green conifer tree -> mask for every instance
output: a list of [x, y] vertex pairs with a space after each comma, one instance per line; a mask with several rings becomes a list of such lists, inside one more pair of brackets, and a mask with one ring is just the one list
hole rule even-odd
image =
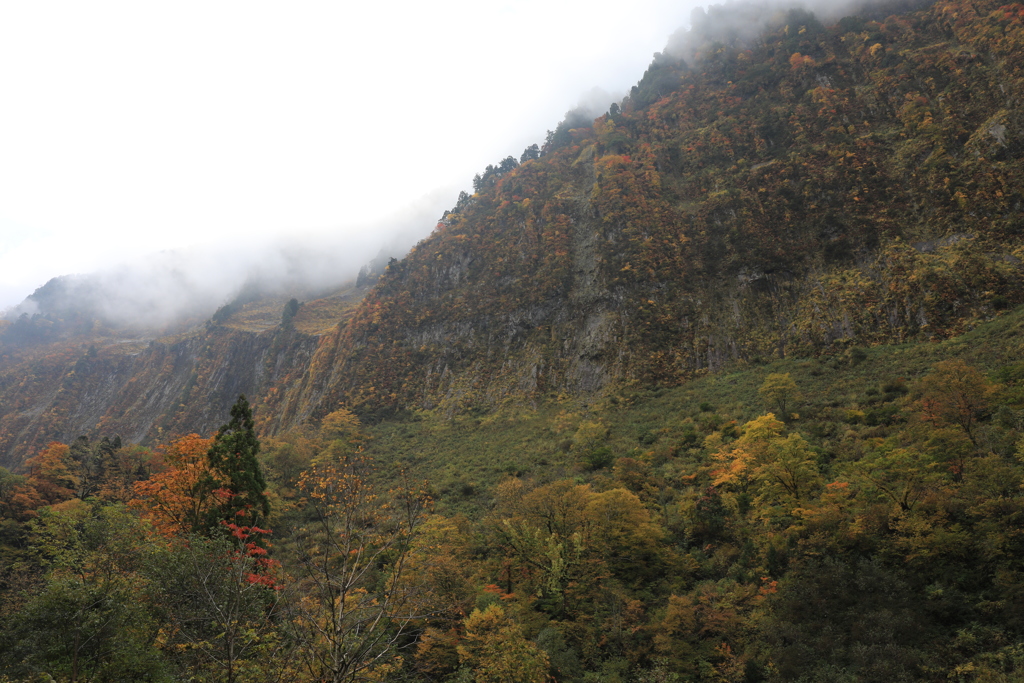
[[269, 515], [270, 509], [269, 501], [265, 494], [266, 482], [257, 458], [260, 445], [255, 433], [251, 407], [244, 395], [240, 395], [230, 411], [231, 420], [219, 429], [213, 444], [207, 454], [208, 467], [220, 476], [222, 488], [227, 488], [231, 495], [224, 503], [211, 511], [209, 520], [211, 528], [226, 522], [244, 526], [257, 526]]

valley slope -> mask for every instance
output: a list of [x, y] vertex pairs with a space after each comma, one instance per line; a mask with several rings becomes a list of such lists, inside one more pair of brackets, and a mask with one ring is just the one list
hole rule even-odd
[[[829, 27], [802, 10], [777, 15], [755, 40], [722, 32], [724, 9], [675, 37], [625, 100], [592, 122], [571, 112], [542, 145], [490, 167], [407, 258], [392, 263], [372, 290], [354, 307], [309, 300], [291, 325], [281, 323], [282, 300], [268, 303], [262, 326], [243, 325], [242, 309], [172, 337], [124, 343], [91, 323], [60, 339], [26, 345], [13, 322], [0, 331], [0, 464], [15, 465], [50, 440], [115, 433], [145, 442], [192, 431], [210, 433], [240, 391], [253, 398], [263, 435], [321, 417], [343, 403], [369, 422], [415, 408], [451, 415], [533, 402], [553, 394], [595, 395], [627, 384], [674, 385], [733, 364], [842, 352], [851, 345], [945, 339], [1022, 301], [1022, 158], [1024, 154], [1021, 59], [1024, 29], [1019, 5], [952, 0], [894, 16], [848, 17]], [[26, 323], [38, 330], [57, 323], [44, 312]], [[318, 310], [317, 323], [302, 327], [303, 316]]]

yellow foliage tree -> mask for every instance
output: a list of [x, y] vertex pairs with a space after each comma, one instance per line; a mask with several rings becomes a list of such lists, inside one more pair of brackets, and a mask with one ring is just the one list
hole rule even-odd
[[398, 490], [382, 495], [371, 482], [371, 465], [360, 457], [351, 457], [342, 462], [320, 463], [301, 475], [298, 487], [306, 494], [310, 524], [296, 533], [295, 542], [302, 562], [297, 585], [303, 594], [292, 622], [300, 642], [297, 654], [313, 680], [334, 683], [373, 680], [385, 675], [398, 664], [396, 645], [408, 637], [408, 630], [427, 616], [421, 587], [406, 580], [405, 564], [410, 555], [410, 546], [422, 522], [426, 496], [420, 491]]
[[714, 486], [724, 486], [741, 493], [755, 492], [757, 503], [767, 506], [781, 505], [788, 512], [801, 504], [821, 481], [813, 451], [803, 437], [795, 433], [783, 437], [784, 424], [770, 413], [746, 423], [742, 437], [722, 448], [711, 457], [721, 464], [710, 472]]
[[783, 419], [788, 419], [791, 414], [787, 411], [802, 398], [797, 386], [789, 373], [770, 373], [760, 387], [758, 393], [770, 408], [776, 408]]
[[549, 661], [547, 655], [532, 642], [526, 639], [520, 626], [508, 616], [500, 605], [495, 604], [482, 611], [476, 609], [465, 621], [465, 638], [457, 649], [461, 663], [471, 669], [474, 683], [543, 683], [548, 680]]
[[314, 458], [313, 463], [318, 464], [341, 461], [360, 451], [363, 443], [367, 440], [366, 434], [362, 432], [362, 426], [357, 416], [347, 409], [341, 408], [324, 417], [321, 426], [320, 433], [325, 442], [325, 446], [321, 453]]
[[403, 568], [402, 582], [421, 604], [418, 613], [431, 615], [430, 621], [437, 624], [449, 625], [460, 622], [469, 612], [475, 597], [475, 592], [471, 581], [474, 565], [470, 557], [470, 540], [465, 527], [468, 523], [464, 520], [449, 519], [438, 515], [430, 515], [420, 526], [410, 544]]
[[754, 471], [763, 455], [767, 444], [781, 435], [785, 425], [769, 412], [743, 425], [743, 434], [735, 442], [722, 447], [712, 455], [713, 460], [721, 464], [711, 471], [712, 482], [714, 486], [724, 486], [743, 492], [747, 491], [754, 475]]

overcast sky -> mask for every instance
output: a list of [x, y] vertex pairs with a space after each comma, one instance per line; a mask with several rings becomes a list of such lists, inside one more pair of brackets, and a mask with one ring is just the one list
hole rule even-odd
[[[0, 18], [0, 310], [14, 304], [54, 275], [84, 272], [163, 249], [292, 235], [355, 233], [364, 242], [370, 227], [411, 206], [444, 209], [483, 167], [538, 141], [593, 86], [620, 95], [636, 82], [671, 32], [686, 23], [696, 0], [635, 0], [631, 3], [564, 0], [394, 2], [128, 1], [52, 2], [3, 2]], [[436, 215], [422, 227], [428, 235]]]

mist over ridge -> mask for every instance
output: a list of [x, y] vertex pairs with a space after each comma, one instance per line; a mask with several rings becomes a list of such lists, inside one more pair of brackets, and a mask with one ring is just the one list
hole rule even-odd
[[94, 318], [110, 326], [152, 331], [179, 323], [195, 324], [210, 317], [218, 308], [241, 296], [317, 296], [356, 280], [360, 268], [371, 262], [403, 257], [416, 242], [429, 233], [448, 200], [449, 192], [438, 192], [354, 233], [350, 231], [296, 233], [274, 237], [260, 237], [249, 240], [223, 240], [153, 253], [116, 263], [95, 272], [55, 276], [20, 303], [0, 313], [0, 317], [12, 322], [26, 316]]
[[711, 3], [694, 8], [691, 12], [689, 26], [678, 28], [670, 37], [664, 53], [687, 60], [701, 59], [701, 48], [719, 44], [730, 47], [748, 46], [765, 31], [785, 25], [792, 10], [810, 12], [818, 22], [833, 23], [846, 16], [856, 15], [865, 19], [882, 20], [892, 14], [920, 9], [932, 4], [935, 0], [727, 0], [722, 3]]
[[[754, 46], [762, 35], [784, 25], [798, 12], [795, 18], [832, 24], [847, 16], [855, 15], [864, 19], [880, 21], [893, 14], [914, 11], [932, 5], [935, 0], [727, 0], [720, 2], [698, 4], [691, 10], [688, 24], [669, 30], [663, 50], [654, 54], [648, 70], [657, 68], [669, 60], [680, 60], [695, 66], [720, 47], [739, 49]], [[581, 93], [576, 106], [567, 111], [555, 127], [548, 131], [548, 143], [560, 131], [591, 126], [596, 119], [607, 113], [612, 105], [617, 107], [638, 90], [635, 84], [629, 92], [607, 91], [597, 85]]]
[[[1014, 243], [1017, 196], [1018, 113], [1004, 110], [1007, 62], [988, 60], [988, 33], [969, 32], [997, 15], [961, 25], [951, 41], [945, 18], [967, 0], [951, 0], [912, 16], [824, 23], [798, 8], [746, 46], [720, 44], [704, 58], [658, 57], [620, 103], [606, 89], [577, 100], [585, 113], [564, 118], [544, 145], [524, 143], [492, 133], [503, 145], [473, 182], [473, 194], [449, 192], [407, 215], [415, 250], [377, 277], [327, 292], [377, 256], [401, 258], [403, 249], [380, 253], [387, 222], [351, 237], [316, 235], [269, 238], [238, 236], [230, 242], [148, 257], [95, 274], [54, 280], [0, 324], [3, 335], [0, 447], [24, 454], [53, 434], [122, 433], [136, 440], [209, 429], [240, 392], [258, 404], [266, 434], [321, 418], [342, 402], [363, 420], [378, 420], [419, 408], [453, 415], [563, 393], [586, 400], [628, 382], [675, 385], [736, 363], [830, 353], [854, 343], [869, 345], [954, 334], [1019, 302], [1020, 251]], [[697, 48], [744, 21], [770, 27], [780, 16], [737, 2], [704, 12], [690, 33]], [[396, 138], [386, 137], [376, 150], [393, 168], [373, 180], [394, 191], [402, 175], [420, 172]], [[927, 279], [895, 275], [906, 270], [952, 272], [944, 297], [935, 297]], [[481, 137], [434, 135], [437, 158]], [[93, 323], [106, 318], [124, 326], [157, 325], [176, 316], [187, 320], [174, 329], [141, 331]], [[369, 197], [352, 207], [353, 219], [392, 205]], [[924, 85], [901, 75], [920, 73], [937, 68], [940, 76]], [[934, 149], [936, 139], [949, 151], [922, 165], [922, 150]], [[348, 165], [369, 169], [354, 154]]]

